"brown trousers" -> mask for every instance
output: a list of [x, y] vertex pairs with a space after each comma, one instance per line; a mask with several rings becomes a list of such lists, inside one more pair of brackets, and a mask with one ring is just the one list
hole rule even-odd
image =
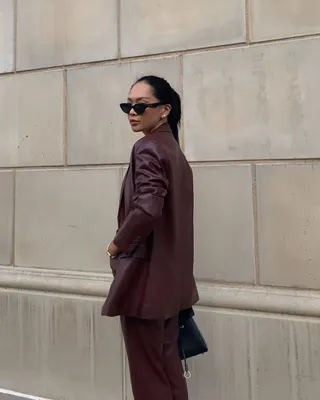
[[161, 320], [146, 320], [129, 317], [121, 317], [122, 328], [128, 357], [132, 388], [135, 400], [188, 400], [188, 395], [186, 381], [183, 375], [183, 370], [178, 351], [178, 336], [179, 332], [178, 321], [178, 316], [165, 321]]

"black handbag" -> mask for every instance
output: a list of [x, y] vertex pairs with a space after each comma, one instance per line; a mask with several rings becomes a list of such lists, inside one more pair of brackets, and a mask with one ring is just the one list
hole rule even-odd
[[192, 308], [184, 310], [179, 313], [179, 337], [178, 342], [180, 359], [184, 362], [184, 375], [187, 379], [191, 377], [191, 374], [188, 368], [187, 359], [207, 352], [208, 348], [204, 338], [199, 329], [194, 319], [194, 312]]

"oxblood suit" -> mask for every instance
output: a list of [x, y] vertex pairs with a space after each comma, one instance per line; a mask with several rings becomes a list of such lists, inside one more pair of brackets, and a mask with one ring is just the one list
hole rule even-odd
[[179, 328], [177, 318], [180, 311], [193, 306], [199, 299], [193, 272], [194, 249], [193, 226], [193, 213], [194, 203], [192, 170], [174, 138], [168, 124], [164, 124], [138, 141], [133, 147], [129, 168], [122, 184], [118, 216], [118, 230], [113, 241], [120, 251], [117, 259], [111, 259], [110, 265], [114, 275], [114, 280], [102, 310], [102, 316], [120, 316], [128, 357], [133, 391], [135, 400], [187, 400], [188, 396], [178, 352], [177, 341]]

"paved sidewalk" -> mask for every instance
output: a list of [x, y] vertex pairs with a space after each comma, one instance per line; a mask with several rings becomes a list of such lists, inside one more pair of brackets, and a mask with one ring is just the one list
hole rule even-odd
[[21, 397], [19, 397], [11, 395], [4, 394], [0, 393], [0, 400], [25, 400], [25, 398]]
[[24, 394], [24, 393], [15, 392], [8, 390], [0, 389], [0, 400], [49, 400], [37, 396]]

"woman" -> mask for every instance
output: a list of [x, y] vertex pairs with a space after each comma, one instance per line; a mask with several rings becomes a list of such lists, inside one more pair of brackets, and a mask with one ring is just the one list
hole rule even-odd
[[127, 114], [133, 132], [144, 132], [144, 137], [136, 142], [133, 148], [129, 167], [121, 191], [118, 219], [119, 228], [107, 251], [114, 277], [107, 299], [102, 310], [102, 315], [111, 316], [120, 315], [128, 358], [133, 392], [135, 400], [188, 400], [186, 384], [178, 351], [178, 336], [179, 332], [178, 319], [179, 312], [193, 306], [199, 300], [193, 273], [193, 182], [192, 171], [179, 146], [178, 130], [181, 117], [181, 103], [179, 95], [175, 92], [166, 80], [155, 76], [144, 76], [131, 87], [127, 103], [120, 104], [121, 109]]

